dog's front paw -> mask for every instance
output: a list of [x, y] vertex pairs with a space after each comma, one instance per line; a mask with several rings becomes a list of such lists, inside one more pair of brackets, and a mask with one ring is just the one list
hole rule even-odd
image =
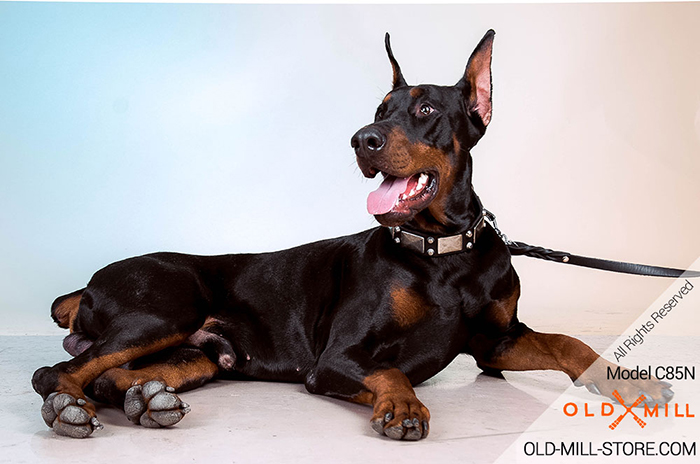
[[87, 401], [83, 398], [77, 398], [67, 393], [63, 393], [53, 392], [47, 397], [42, 406], [41, 411], [42, 417], [48, 426], [52, 428], [59, 435], [75, 438], [85, 438], [92, 434], [92, 432], [103, 428], [94, 413], [89, 410]]
[[428, 410], [416, 397], [406, 399], [390, 399], [378, 400], [374, 406], [374, 412], [371, 422], [371, 426], [376, 432], [380, 434], [396, 440], [418, 440], [427, 437], [429, 430], [429, 426], [430, 414]]
[[174, 393], [174, 389], [159, 381], [154, 380], [141, 385], [133, 385], [126, 393], [124, 407], [125, 414], [131, 422], [152, 428], [166, 427], [178, 423], [190, 410], [190, 406], [186, 403], [182, 402], [178, 396]]
[[[618, 376], [617, 366], [605, 362], [588, 370], [585, 374], [573, 383], [577, 386], [584, 386], [592, 393], [605, 396], [619, 403], [623, 403], [628, 406], [633, 405], [640, 406], [644, 404], [664, 404], [670, 401], [674, 395], [670, 383], [653, 378], [649, 379], [632, 379], [628, 369], [620, 367]], [[612, 371], [616, 373], [614, 377], [609, 375], [610, 371], [607, 367], [613, 367]]]

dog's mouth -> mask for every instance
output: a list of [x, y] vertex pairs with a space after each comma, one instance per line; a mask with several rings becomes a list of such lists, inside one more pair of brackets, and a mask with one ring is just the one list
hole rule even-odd
[[436, 174], [429, 172], [420, 172], [407, 177], [398, 177], [382, 172], [384, 179], [379, 188], [369, 194], [367, 201], [367, 211], [374, 216], [392, 213], [401, 216], [414, 214], [423, 209], [431, 202], [437, 192], [438, 180]]

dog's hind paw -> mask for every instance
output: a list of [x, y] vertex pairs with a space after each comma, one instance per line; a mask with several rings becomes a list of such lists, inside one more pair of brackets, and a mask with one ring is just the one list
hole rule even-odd
[[87, 404], [86, 400], [82, 398], [77, 399], [70, 394], [54, 392], [47, 397], [42, 406], [41, 411], [42, 417], [48, 426], [52, 428], [58, 435], [66, 436], [74, 438], [85, 438], [91, 435], [93, 431], [102, 429], [103, 427], [94, 414], [84, 408]]
[[167, 386], [163, 382], [154, 380], [141, 385], [132, 386], [126, 393], [124, 407], [125, 414], [131, 422], [142, 425], [146, 427], [155, 428], [171, 426], [179, 422], [190, 410], [190, 405], [181, 401], [172, 388]]

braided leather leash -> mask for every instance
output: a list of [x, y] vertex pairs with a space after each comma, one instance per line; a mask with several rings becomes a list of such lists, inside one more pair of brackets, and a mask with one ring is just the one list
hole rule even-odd
[[664, 277], [700, 277], [700, 271], [686, 270], [608, 260], [575, 255], [567, 252], [553, 250], [520, 242], [511, 241], [498, 229], [495, 215], [488, 210], [484, 210], [484, 215], [499, 236], [508, 247], [513, 256], [527, 256], [540, 259], [596, 269], [629, 274]]

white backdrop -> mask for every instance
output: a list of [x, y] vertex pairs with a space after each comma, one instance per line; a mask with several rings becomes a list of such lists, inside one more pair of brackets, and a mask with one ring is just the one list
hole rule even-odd
[[[114, 260], [161, 249], [206, 254], [275, 250], [314, 240], [356, 232], [376, 225], [365, 211], [365, 198], [379, 180], [363, 180], [348, 142], [355, 131], [372, 120], [376, 106], [390, 87], [391, 71], [383, 47], [384, 31], [391, 32], [394, 51], [409, 83], [455, 84], [472, 50], [487, 29], [496, 29], [493, 64], [494, 117], [485, 137], [473, 152], [476, 190], [510, 238], [576, 253], [683, 268], [698, 258], [700, 179], [700, 4], [388, 6], [313, 6], [22, 4], [1, 3], [0, 8], [0, 313], [0, 334], [59, 334], [48, 314], [54, 297], [84, 286], [94, 271]], [[619, 333], [671, 283], [660, 279], [631, 277], [515, 258], [524, 287], [520, 316], [534, 328], [579, 333]]]

